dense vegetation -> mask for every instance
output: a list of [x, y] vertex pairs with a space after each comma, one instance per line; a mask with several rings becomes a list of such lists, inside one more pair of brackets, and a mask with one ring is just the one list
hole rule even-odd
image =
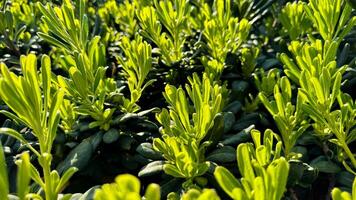
[[132, 200], [137, 199], [204, 200], [233, 199], [240, 200], [319, 199], [356, 200], [356, 19], [356, 0], [308, 0], [302, 1], [280, 0], [55, 0], [48, 2], [40, 0], [1, 0], [0, 7], [0, 132], [0, 200], [12, 199], [79, 200]]

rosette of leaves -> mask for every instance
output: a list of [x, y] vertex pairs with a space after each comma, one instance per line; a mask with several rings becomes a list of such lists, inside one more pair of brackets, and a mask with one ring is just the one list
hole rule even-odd
[[10, 128], [0, 128], [0, 132], [15, 138], [20, 141], [37, 157], [39, 164], [42, 168], [43, 172], [43, 178], [41, 178], [39, 173], [33, 165], [30, 165], [31, 171], [30, 175], [32, 180], [41, 187], [45, 195], [45, 199], [53, 200], [57, 199], [59, 192], [63, 189], [70, 178], [77, 170], [75, 167], [69, 168], [60, 176], [56, 170], [51, 170], [52, 155], [51, 154], [53, 143], [57, 133], [57, 128], [60, 120], [59, 109], [65, 93], [61, 90], [53, 91], [51, 85], [51, 65], [49, 57], [44, 55], [41, 62], [41, 78], [37, 72], [37, 60], [35, 54], [30, 54], [27, 56], [21, 56], [20, 60], [23, 76], [19, 76], [9, 70], [5, 64], [0, 63], [2, 77], [0, 77], [1, 98], [6, 104], [15, 114], [7, 111], [2, 111], [3, 114], [17, 122], [23, 124], [32, 129], [33, 134], [39, 142], [39, 151], [34, 148], [20, 133]]
[[230, 1], [216, 0], [214, 3], [213, 10], [210, 10], [210, 12], [206, 13], [206, 19], [204, 23], [204, 28], [203, 33], [206, 40], [206, 44], [209, 49], [209, 53], [212, 58], [224, 64], [228, 53], [237, 53], [241, 45], [246, 41], [250, 31], [251, 25], [247, 19], [239, 19], [232, 16], [231, 9], [231, 5]]
[[299, 85], [300, 78], [303, 71], [307, 71], [311, 76], [318, 77], [323, 71], [325, 69], [327, 70], [333, 80], [336, 78], [335, 74], [339, 73], [343, 74], [348, 66], [337, 67], [336, 57], [337, 57], [338, 42], [334, 41], [329, 41], [315, 40], [310, 42], [306, 42], [292, 41], [288, 47], [289, 51], [293, 54], [294, 59], [292, 59], [284, 53], [280, 54], [279, 58], [284, 65], [284, 71], [291, 80]]
[[183, 89], [168, 85], [165, 88], [164, 96], [169, 105], [169, 110], [163, 108], [162, 112], [156, 115], [157, 119], [162, 126], [161, 131], [163, 137], [154, 139], [153, 146], [155, 150], [160, 152], [167, 161], [163, 168], [166, 173], [174, 177], [187, 179], [183, 187], [191, 187], [193, 183], [194, 178], [201, 176], [208, 170], [209, 164], [204, 157], [206, 147], [218, 140], [223, 132], [223, 119], [221, 112], [224, 105], [224, 88], [217, 84], [213, 84], [209, 79], [205, 73], [201, 80], [196, 73], [193, 76], [188, 78], [189, 82], [185, 88], [189, 98], [188, 99]]
[[343, 39], [351, 30], [356, 23], [356, 16], [352, 16], [352, 8], [346, 1], [340, 0], [325, 0], [327, 1], [321, 0], [310, 0], [308, 5], [305, 5], [304, 8], [308, 16], [312, 21], [315, 28], [325, 41], [330, 41], [335, 40], [333, 41], [341, 42]]
[[258, 47], [252, 47], [248, 48], [242, 48], [240, 54], [241, 68], [243, 75], [243, 76], [247, 78], [251, 76], [255, 69], [257, 64], [257, 59], [260, 53], [260, 48]]
[[117, 57], [122, 67], [124, 72], [124, 76], [126, 77], [129, 90], [131, 95], [130, 99], [124, 99], [123, 102], [122, 109], [126, 112], [137, 112], [140, 108], [136, 103], [142, 95], [143, 90], [154, 82], [154, 80], [149, 80], [144, 84], [146, 78], [152, 67], [152, 48], [147, 42], [143, 41], [142, 37], [136, 34], [135, 40], [130, 41], [129, 37], [123, 37], [121, 43], [121, 47], [123, 50], [126, 57], [125, 61], [122, 57]]
[[298, 1], [299, 2], [288, 2], [283, 8], [279, 16], [279, 19], [284, 29], [284, 33], [285, 31], [289, 36], [291, 40], [295, 40], [299, 37], [310, 31], [312, 24], [305, 11], [305, 7], [306, 3]]
[[[285, 158], [280, 156], [282, 144], [277, 135], [270, 130], [266, 130], [263, 135], [263, 139], [261, 142], [261, 133], [255, 129], [251, 133], [254, 144], [250, 143], [244, 143], [239, 145], [237, 149], [237, 162], [239, 170], [242, 176], [238, 181], [231, 172], [222, 166], [218, 166], [215, 170], [214, 175], [221, 188], [233, 199], [239, 200], [240, 199], [267, 199], [274, 199], [278, 200], [282, 198], [285, 191], [288, 177], [289, 165]], [[276, 146], [274, 148], [274, 141], [277, 140]]]
[[[262, 92], [268, 97], [272, 95], [274, 90], [274, 87], [279, 79], [279, 70], [276, 68], [270, 69], [266, 74], [263, 68], [259, 68], [259, 69], [255, 71], [252, 75], [254, 80], [254, 85], [259, 92]], [[247, 97], [244, 100], [243, 110], [246, 112], [251, 112], [255, 111], [259, 108], [259, 104], [261, 103], [259, 96], [258, 98], [258, 93], [255, 97], [252, 93], [249, 93]], [[257, 62], [255, 61], [251, 61], [254, 59], [250, 58], [251, 60], [247, 62]]]
[[[339, 152], [340, 159], [348, 170], [352, 171], [345, 160], [345, 156], [350, 159], [353, 167], [355, 168], [356, 161], [347, 144], [355, 140], [355, 135], [352, 131], [353, 123], [349, 123], [354, 119], [353, 99], [341, 91], [342, 74], [346, 71], [347, 65], [341, 67], [337, 67], [336, 57], [338, 42], [334, 41], [330, 42], [325, 40], [324, 44], [321, 40], [316, 40], [310, 44], [306, 43], [302, 44], [298, 42], [292, 42], [289, 48], [295, 56], [296, 63], [284, 54], [280, 57], [285, 66], [285, 73], [300, 86], [298, 97], [304, 101], [302, 107], [303, 111], [315, 122], [313, 125], [315, 132], [322, 137], [333, 135], [337, 138], [330, 141], [337, 144], [344, 152]], [[339, 106], [335, 109], [336, 102]]]
[[[337, 72], [336, 78], [332, 83], [332, 81], [326, 70], [324, 70], [319, 79], [312, 77], [307, 73], [302, 73], [301, 83], [302, 85], [300, 91], [305, 103], [303, 107], [304, 112], [308, 114], [319, 127], [313, 127], [318, 128], [317, 133], [322, 134], [326, 132], [328, 134], [332, 134], [336, 137], [330, 140], [330, 141], [336, 144], [340, 147], [338, 154], [340, 160], [348, 171], [353, 172], [348, 163], [346, 158], [350, 159], [353, 169], [356, 169], [356, 159], [350, 149], [349, 144], [356, 140], [356, 133], [354, 128], [355, 124], [356, 112], [355, 102], [348, 94], [344, 93], [340, 90], [341, 80], [341, 74]], [[338, 109], [333, 109], [333, 106], [337, 99]]]
[[37, 16], [37, 11], [35, 3], [31, 2], [30, 2], [27, 0], [13, 0], [15, 1], [11, 1], [9, 8], [14, 17], [16, 25], [17, 24], [23, 24], [29, 27], [34, 27], [32, 26], [36, 24], [35, 23]]
[[[79, 0], [76, 8], [72, 5], [70, 1], [64, 1], [60, 9], [57, 7], [53, 8], [49, 3], [45, 6], [38, 2], [38, 7], [43, 15], [42, 20], [48, 27], [48, 33], [42, 32], [37, 34], [46, 41], [55, 46], [64, 49], [66, 53], [63, 66], [69, 74], [69, 78], [58, 76], [58, 84], [64, 89], [71, 100], [76, 103], [75, 111], [79, 114], [84, 116], [88, 115], [92, 117], [95, 121], [90, 124], [91, 128], [99, 126], [101, 129], [108, 130], [110, 126], [112, 116], [116, 108], [105, 107], [106, 99], [110, 98], [111, 93], [115, 93], [116, 89], [116, 82], [112, 79], [105, 77], [106, 67], [106, 53], [105, 47], [100, 41], [100, 36], [89, 37], [89, 25], [88, 18], [85, 12], [86, 6], [84, 0]], [[78, 16], [74, 15], [77, 9]]]
[[145, 193], [143, 197], [141, 197], [140, 192], [141, 188], [139, 179], [132, 175], [128, 174], [124, 174], [116, 177], [115, 179], [115, 183], [105, 184], [95, 191], [94, 200], [128, 200], [126, 199], [135, 200], [139, 200], [143, 199], [150, 200], [160, 200], [160, 189], [159, 185], [155, 184], [150, 184], [147, 188]]
[[284, 148], [284, 153], [289, 160], [294, 155], [291, 151], [297, 140], [306, 130], [310, 126], [306, 118], [303, 113], [302, 107], [304, 102], [303, 96], [298, 95], [296, 105], [292, 105], [292, 92], [291, 85], [287, 77], [282, 77], [274, 87], [274, 100], [269, 100], [266, 95], [262, 92], [259, 93], [259, 97], [261, 101], [269, 112], [273, 117], [281, 134], [283, 142]]
[[274, 94], [274, 88], [280, 78], [280, 71], [276, 68], [271, 69], [266, 72], [265, 71], [262, 67], [254, 72], [253, 74], [254, 80], [255, 85], [259, 92], [262, 92], [268, 97]]
[[201, 59], [201, 61], [203, 65], [205, 70], [204, 70], [206, 74], [209, 74], [209, 76], [211, 79], [212, 80], [219, 80], [221, 75], [223, 72], [225, 66], [224, 63], [222, 63], [215, 59], [209, 60], [208, 57], [203, 56]]
[[[187, 20], [190, 14], [190, 3], [186, 0], [175, 0], [174, 2], [171, 0], [164, 1], [158, 0], [154, 0], [154, 7], [152, 6], [143, 7], [136, 15], [140, 22], [141, 31], [139, 32], [145, 37], [152, 41], [159, 49], [159, 53], [161, 54], [162, 62], [169, 66], [181, 60], [184, 56], [183, 51], [186, 35], [189, 31], [188, 20]], [[169, 32], [162, 32], [162, 24], [163, 26]]]

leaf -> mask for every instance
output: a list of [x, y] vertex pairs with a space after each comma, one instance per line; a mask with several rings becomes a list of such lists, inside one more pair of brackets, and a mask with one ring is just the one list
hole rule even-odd
[[[214, 145], [215, 144], [219, 141], [222, 136], [224, 132], [224, 117], [222, 113], [219, 113], [215, 115], [213, 121], [213, 127], [211, 127], [204, 138], [204, 140], [212, 141]], [[206, 115], [206, 112], [205, 113]]]
[[44, 107], [46, 108], [50, 106], [49, 104], [50, 100], [51, 79], [51, 64], [50, 59], [47, 55], [43, 55], [45, 56], [42, 56], [41, 65], [42, 83], [43, 92], [45, 101], [44, 103]]
[[47, 34], [40, 32], [38, 32], [37, 35], [44, 40], [60, 48], [70, 49], [70, 47], [66, 44], [51, 36]]
[[54, 94], [53, 99], [49, 108], [48, 124], [48, 128], [50, 132], [49, 138], [49, 144], [53, 144], [52, 143], [55, 138], [59, 121], [59, 109], [62, 103], [64, 96], [64, 91], [60, 89]]
[[70, 167], [69, 169], [65, 171], [65, 172], [60, 179], [59, 183], [58, 183], [56, 188], [55, 191], [56, 193], [60, 193], [65, 185], [66, 184], [67, 184], [69, 180], [78, 170], [76, 167]]
[[5, 110], [0, 110], [0, 113], [5, 115], [7, 117], [13, 120], [17, 123], [22, 123], [24, 125], [29, 126], [28, 123], [23, 120], [17, 116], [10, 112]]
[[215, 170], [214, 174], [215, 178], [219, 184], [222, 189], [231, 197], [234, 198], [234, 194], [233, 192], [235, 188], [240, 188], [240, 184], [236, 178], [225, 168], [220, 166], [218, 166]]
[[267, 171], [269, 177], [270, 177], [272, 188], [273, 186], [273, 190], [274, 196], [273, 194], [273, 199], [282, 199], [284, 193], [286, 189], [286, 185], [288, 177], [289, 165], [285, 158], [282, 157], [276, 160], [275, 160], [268, 166]]
[[237, 149], [237, 159], [239, 170], [243, 177], [251, 183], [252, 183], [255, 177], [255, 176], [251, 161], [251, 156], [248, 148], [248, 144], [244, 143], [245, 144], [240, 144]]
[[341, 73], [337, 73], [336, 76], [335, 81], [334, 79], [334, 84], [332, 89], [332, 93], [330, 98], [331, 100], [330, 106], [332, 106], [332, 104], [339, 95], [340, 93], [341, 86], [341, 82], [342, 78]]
[[153, 147], [151, 143], [142, 143], [136, 148], [136, 152], [137, 152], [141, 155], [147, 158], [155, 160], [163, 158], [161, 154], [153, 149]]
[[311, 161], [310, 166], [311, 166], [318, 169], [320, 172], [329, 173], [337, 173], [341, 171], [341, 169], [338, 165], [331, 161], [326, 159], [327, 158], [321, 157], [319, 157]]
[[3, 149], [3, 147], [0, 141], [0, 199], [7, 199], [7, 197], [9, 193], [9, 184], [8, 179], [7, 168], [4, 154]]
[[81, 170], [85, 167], [86, 167], [89, 162], [91, 158], [93, 153], [97, 147], [101, 140], [102, 135], [101, 133], [97, 133], [97, 134], [90, 137], [84, 140], [77, 146], [72, 150], [70, 152], [64, 160], [58, 165], [57, 170], [60, 174], [66, 171], [71, 167], [75, 167], [79, 170]]
[[40, 174], [36, 168], [31, 164], [31, 178], [39, 185], [43, 188], [45, 187], [45, 185], [40, 176]]
[[119, 133], [117, 129], [113, 129], [113, 128], [103, 134], [103, 142], [107, 144], [113, 143], [113, 142], [117, 141], [119, 137]]
[[264, 184], [263, 179], [264, 178], [260, 177], [261, 176], [255, 178], [253, 183], [254, 189], [254, 199], [266, 199], [266, 193]]
[[346, 192], [342, 192], [339, 188], [334, 188], [331, 193], [332, 199], [335, 200], [352, 200], [352, 198], [350, 194]]
[[170, 164], [165, 164], [163, 170], [164, 168], [164, 171], [165, 173], [177, 178], [186, 178], [185, 175], [180, 172], [177, 168], [177, 167]]
[[139, 171], [138, 176], [141, 177], [151, 176], [159, 173], [163, 171], [164, 167], [165, 161], [154, 161], [152, 162], [151, 162], [145, 166]]
[[243, 142], [247, 142], [250, 137], [250, 131], [255, 128], [255, 125], [250, 125], [250, 126], [246, 128], [232, 136], [225, 139], [221, 142], [224, 145], [236, 145]]
[[122, 174], [124, 175], [119, 175], [119, 176], [115, 178], [115, 181], [118, 185], [118, 190], [123, 192], [124, 193], [130, 193], [128, 192], [139, 193], [140, 191], [140, 185], [139, 178], [138, 180], [135, 176], [128, 174]]
[[151, 184], [147, 187], [144, 197], [146, 200], [160, 200], [160, 189], [159, 185], [155, 184]]
[[236, 161], [236, 150], [232, 147], [228, 146], [224, 146], [224, 147], [217, 149], [210, 153], [206, 158], [206, 160], [218, 163], [226, 163]]
[[21, 160], [16, 161], [17, 166], [18, 164], [17, 179], [17, 195], [19, 198], [20, 199], [25, 199], [26, 194], [29, 192], [29, 186], [31, 179], [30, 173], [31, 167], [29, 154], [26, 152], [21, 155]]
[[13, 137], [18, 140], [22, 143], [26, 145], [30, 150], [38, 156], [40, 155], [27, 141], [20, 133], [15, 130], [14, 130], [10, 128], [0, 128], [0, 134], [3, 134], [8, 135], [12, 137]]

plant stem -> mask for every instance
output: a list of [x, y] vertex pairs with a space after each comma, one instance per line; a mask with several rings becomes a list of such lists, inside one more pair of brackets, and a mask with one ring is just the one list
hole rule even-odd
[[343, 148], [348, 157], [349, 157], [354, 168], [356, 168], [356, 159], [351, 151], [345, 141], [341, 141], [342, 148]]
[[[39, 162], [42, 168], [44, 178], [44, 182], [45, 188], [43, 188], [45, 192], [45, 199], [48, 200], [57, 200], [57, 195], [54, 193], [52, 180], [51, 175], [51, 159], [52, 161], [51, 153], [51, 149], [48, 149], [48, 146], [47, 146], [45, 137], [39, 137], [38, 137], [40, 144], [41, 157], [39, 157]], [[49, 132], [47, 131], [42, 131], [40, 134], [40, 136], [50, 135], [49, 134]]]
[[351, 161], [352, 164], [355, 169], [356, 167], [356, 159], [351, 151], [348, 146], [346, 142], [344, 136], [343, 138], [344, 133], [339, 132], [337, 127], [335, 126], [333, 121], [332, 120], [329, 116], [328, 113], [327, 115], [323, 115], [326, 116], [326, 121], [329, 122], [325, 125], [331, 129], [333, 133], [336, 137], [339, 142], [340, 142], [341, 146]]
[[53, 195], [51, 190], [52, 188], [52, 183], [50, 175], [50, 168], [48, 164], [49, 163], [44, 163], [43, 170], [44, 176], [45, 190], [45, 194], [46, 200], [56, 200], [56, 199], [55, 195]]

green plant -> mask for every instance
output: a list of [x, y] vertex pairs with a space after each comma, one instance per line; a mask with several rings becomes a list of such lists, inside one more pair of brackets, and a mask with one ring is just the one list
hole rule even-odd
[[[25, 152], [21, 154], [21, 158], [15, 161], [18, 167], [17, 176], [17, 184], [16, 191], [17, 189], [16, 197], [19, 199], [42, 199], [39, 195], [35, 194], [29, 192], [29, 186], [31, 179], [31, 168], [32, 166], [30, 162], [30, 157], [28, 152]], [[6, 162], [2, 146], [0, 142], [0, 163], [1, 161], [0, 168], [0, 199], [9, 199], [14, 198], [14, 195], [11, 195], [9, 191], [9, 187], [10, 187], [8, 179], [8, 175], [6, 167]]]
[[16, 20], [11, 11], [5, 10], [1, 10], [0, 13], [0, 35], [2, 35], [2, 37], [0, 40], [0, 44], [1, 44], [0, 48], [5, 47], [9, 49], [12, 53], [17, 55], [18, 57], [20, 54], [20, 50], [18, 45], [17, 45], [21, 39], [24, 39], [26, 43], [27, 42], [28, 42], [31, 36], [27, 31], [26, 33], [26, 25], [20, 25]]
[[170, 193], [167, 197], [168, 200], [207, 200], [205, 199], [214, 200], [220, 200], [220, 198], [217, 194], [215, 190], [211, 189], [205, 189], [201, 191], [197, 189], [191, 189], [187, 191], [187, 192], [180, 196], [179, 194], [175, 193]]
[[304, 8], [308, 16], [312, 21], [314, 26], [325, 41], [330, 41], [335, 40], [333, 41], [341, 42], [343, 39], [351, 30], [356, 23], [356, 17], [351, 15], [352, 9], [350, 5], [348, 5], [346, 1], [340, 0], [310, 0], [308, 5], [305, 5]]
[[256, 67], [257, 63], [257, 61], [256, 61], [260, 53], [260, 48], [258, 47], [252, 47], [250, 48], [242, 48], [240, 57], [241, 63], [241, 69], [244, 77], [249, 77], [254, 71]]
[[9, 8], [10, 12], [13, 14], [14, 18], [14, 23], [17, 24], [23, 24], [27, 26], [31, 26], [35, 23], [37, 11], [34, 3], [33, 2], [29, 2], [26, 0], [15, 0], [11, 2], [11, 6]]
[[[144, 37], [149, 39], [157, 45], [162, 56], [162, 60], [165, 64], [169, 66], [176, 62], [180, 61], [183, 57], [183, 46], [185, 42], [185, 35], [187, 32], [189, 12], [189, 3], [185, 0], [176, 0], [172, 4], [172, 0], [162, 1], [154, 0], [154, 6], [145, 7], [139, 12], [137, 12], [137, 16], [140, 22], [141, 29], [142, 29], [141, 33]], [[162, 24], [167, 29], [168, 33], [164, 32], [162, 34]]]
[[280, 59], [285, 65], [285, 72], [289, 78], [299, 85], [298, 99], [303, 100], [302, 109], [314, 122], [313, 127], [316, 134], [324, 139], [333, 135], [336, 137], [329, 140], [334, 143], [339, 147], [338, 152], [339, 159], [344, 165], [347, 170], [353, 173], [353, 170], [345, 160], [349, 158], [354, 169], [355, 168], [356, 160], [348, 145], [351, 142], [355, 140], [355, 134], [351, 131], [355, 118], [352, 98], [341, 91], [342, 76], [347, 68], [347, 64], [338, 68], [336, 60], [337, 53], [340, 43], [355, 25], [356, 16], [352, 16], [352, 8], [344, 1], [330, 1], [310, 0], [309, 5], [304, 5], [304, 9], [317, 31], [321, 36], [323, 40], [317, 40], [310, 36], [309, 42], [301, 43], [297, 41], [293, 41], [288, 47], [295, 58], [295, 62], [285, 54], [280, 54]]
[[296, 2], [292, 2], [292, 3], [288, 2], [283, 8], [279, 16], [279, 19], [283, 26], [284, 30], [289, 36], [291, 40], [296, 40], [297, 38], [310, 31], [312, 24], [305, 11], [305, 3], [300, 1]]
[[305, 100], [298, 94], [297, 99], [296, 105], [292, 105], [292, 92], [291, 85], [287, 77], [282, 77], [274, 87], [274, 100], [268, 100], [267, 96], [262, 92], [259, 93], [259, 97], [261, 101], [273, 117], [281, 134], [283, 142], [284, 147], [284, 151], [287, 158], [291, 158], [293, 155], [291, 151], [297, 140], [305, 131], [309, 126], [308, 122], [303, 114], [302, 106]]
[[215, 10], [207, 13], [206, 19], [204, 23], [204, 29], [203, 33], [212, 58], [217, 60], [222, 63], [224, 63], [226, 59], [227, 53], [237, 53], [240, 47], [247, 38], [248, 37], [251, 26], [248, 20], [244, 19], [239, 20], [239, 19], [232, 16], [231, 12], [231, 8], [230, 1], [217, 0], [213, 2]]
[[85, 12], [85, 2], [81, 0], [77, 4], [78, 14], [78, 18], [75, 17], [75, 9], [70, 1], [65, 1], [59, 10], [58, 6], [54, 8], [49, 4], [45, 6], [38, 2], [38, 6], [43, 15], [42, 20], [48, 27], [48, 32], [41, 32], [37, 34], [45, 40], [54, 45], [65, 50], [67, 54], [63, 67], [69, 72], [69, 79], [61, 76], [58, 77], [58, 83], [66, 92], [70, 99], [76, 103], [75, 111], [79, 114], [91, 116], [95, 121], [90, 124], [92, 128], [98, 126], [104, 130], [108, 130], [110, 126], [112, 116], [116, 108], [105, 108], [105, 102], [116, 89], [116, 84], [113, 79], [105, 77], [106, 68], [105, 53], [105, 46], [100, 43], [100, 36], [89, 38], [89, 25], [88, 18]]
[[352, 200], [356, 199], [356, 177], [353, 182], [352, 188], [352, 192], [351, 194], [345, 191], [344, 192], [342, 191], [338, 188], [334, 188], [331, 193], [332, 197], [333, 200]]
[[[219, 165], [215, 170], [214, 175], [220, 186], [232, 199], [254, 199], [258, 200], [269, 199], [273, 199], [278, 200], [282, 198], [284, 193], [287, 182], [289, 168], [289, 164], [284, 157], [280, 157], [282, 142], [279, 140], [277, 135], [270, 130], [266, 130], [263, 136], [263, 143], [261, 143], [261, 133], [256, 130], [252, 130], [251, 133], [254, 143], [254, 145], [250, 143], [244, 143], [239, 145], [237, 149], [237, 157], [238, 167], [242, 177], [239, 181], [236, 179], [230, 171]], [[275, 138], [278, 141], [274, 149], [273, 147]]]
[[51, 63], [48, 56], [44, 55], [41, 62], [41, 77], [37, 72], [37, 60], [35, 55], [31, 54], [27, 56], [21, 56], [20, 60], [23, 76], [19, 76], [9, 70], [4, 63], [0, 63], [2, 77], [0, 77], [1, 98], [6, 104], [15, 114], [3, 110], [1, 112], [18, 123], [23, 124], [32, 129], [33, 134], [38, 140], [40, 151], [32, 147], [21, 134], [14, 130], [9, 128], [0, 128], [0, 133], [6, 134], [19, 140], [31, 150], [37, 158], [40, 165], [43, 171], [43, 180], [35, 167], [31, 165], [31, 177], [44, 191], [46, 200], [53, 200], [57, 199], [58, 193], [62, 190], [69, 179], [77, 170], [76, 168], [69, 168], [61, 177], [56, 170], [51, 170], [52, 157], [51, 152], [54, 140], [56, 136], [58, 125], [60, 121], [59, 108], [62, 102], [64, 95], [63, 90], [52, 91]]
[[[138, 200], [142, 199], [140, 193], [140, 181], [136, 177], [129, 174], [123, 174], [125, 175], [120, 175], [115, 178], [115, 183], [108, 184], [104, 184], [101, 188], [96, 190], [94, 197], [94, 200], [125, 200], [127, 199]], [[147, 188], [143, 199], [150, 200], [160, 200], [160, 187], [156, 184], [150, 184]]]
[[201, 61], [205, 69], [206, 74], [210, 74], [209, 75], [212, 81], [213, 80], [218, 80], [220, 77], [222, 73], [224, 68], [224, 64], [215, 59], [210, 60], [206, 57], [202, 57]]
[[255, 85], [259, 92], [263, 92], [267, 97], [271, 96], [273, 94], [275, 85], [277, 84], [278, 80], [280, 80], [279, 70], [276, 68], [271, 69], [267, 72], [265, 72], [263, 68], [261, 68], [258, 70], [253, 74], [254, 80]]
[[138, 30], [138, 26], [137, 21], [135, 17], [135, 9], [139, 8], [140, 4], [138, 2], [130, 3], [131, 2], [127, 0], [120, 4], [119, 4], [118, 8], [118, 12], [115, 13], [118, 14], [118, 15], [115, 20], [116, 23], [120, 25], [120, 29], [130, 35], [134, 35], [137, 30]]
[[[296, 63], [285, 54], [280, 54], [280, 59], [285, 65], [285, 73], [295, 82], [301, 86], [297, 97], [303, 101], [302, 110], [315, 122], [313, 125], [315, 132], [320, 136], [324, 137], [334, 133], [336, 140], [330, 140], [342, 148], [346, 156], [350, 159], [354, 169], [356, 165], [356, 160], [349, 148], [347, 144], [354, 140], [355, 135], [351, 130], [353, 123], [348, 123], [354, 119], [354, 112], [353, 103], [351, 99], [347, 97], [348, 95], [342, 93], [341, 88], [342, 74], [346, 71], [347, 65], [337, 68], [336, 57], [338, 42], [334, 41], [330, 42], [325, 40], [324, 45], [321, 40], [317, 40], [310, 43], [306, 43], [302, 44], [298, 42], [292, 42], [289, 48], [295, 56]], [[351, 170], [343, 158], [344, 156], [339, 157], [347, 169]], [[336, 99], [339, 107], [334, 109]], [[341, 151], [339, 154], [343, 154]]]
[[164, 172], [175, 177], [187, 179], [187, 184], [191, 183], [195, 177], [203, 175], [209, 169], [209, 163], [205, 161], [204, 156], [205, 149], [209, 144], [218, 140], [223, 130], [223, 118], [220, 113], [224, 105], [224, 88], [217, 84], [213, 84], [207, 76], [205, 73], [201, 81], [197, 74], [193, 74], [193, 77], [188, 77], [189, 83], [185, 87], [188, 94], [189, 98], [193, 104], [190, 104], [183, 89], [168, 85], [165, 88], [164, 96], [169, 105], [169, 110], [163, 109], [161, 113], [157, 114], [156, 118], [162, 126], [161, 132], [162, 134], [162, 139], [156, 138], [153, 143], [154, 149], [162, 153], [167, 162], [164, 166]]
[[[356, 159], [348, 145], [356, 139], [356, 132], [351, 128], [355, 125], [356, 111], [355, 103], [349, 95], [341, 92], [340, 88], [341, 82], [341, 73], [336, 74], [336, 78], [333, 83], [328, 79], [328, 75], [325, 71], [322, 74], [319, 80], [317, 79], [311, 78], [309, 74], [305, 73], [302, 78], [302, 89], [300, 89], [302, 97], [306, 103], [303, 106], [303, 110], [317, 123], [314, 127], [318, 134], [333, 134], [336, 138], [329, 140], [338, 145], [343, 151], [339, 152], [340, 159], [348, 170], [354, 173], [352, 169], [348, 165], [345, 158], [349, 158], [354, 169], [356, 168]], [[336, 99], [338, 103], [339, 109], [331, 109]]]
[[150, 80], [144, 84], [146, 78], [152, 67], [152, 48], [146, 41], [142, 42], [142, 36], [136, 35], [135, 40], [131, 41], [128, 37], [122, 37], [121, 47], [126, 55], [126, 60], [124, 60], [120, 57], [117, 57], [119, 61], [123, 68], [128, 84], [131, 96], [130, 100], [124, 98], [123, 109], [127, 112], [137, 112], [140, 108], [136, 103], [141, 96], [143, 90], [148, 86], [154, 82], [154, 80]]
[[343, 74], [348, 66], [337, 67], [336, 56], [337, 54], [338, 42], [334, 41], [327, 41], [323, 42], [322, 40], [312, 40], [314, 41], [304, 43], [297, 41], [292, 41], [288, 48], [294, 56], [294, 60], [289, 57], [284, 53], [280, 54], [279, 58], [284, 65], [284, 71], [289, 78], [296, 83], [300, 85], [299, 80], [300, 82], [301, 74], [304, 71], [308, 72], [311, 76], [316, 77], [320, 76], [325, 68], [331, 76], [334, 81], [335, 77], [335, 74], [339, 73]]
[[[273, 93], [274, 91], [274, 87], [279, 79], [279, 70], [276, 68], [269, 70], [267, 74], [265, 72], [263, 68], [259, 68], [261, 69], [256, 70], [252, 75], [254, 79], [254, 83], [256, 87], [259, 92], [264, 94], [266, 97], [270, 97]], [[247, 112], [251, 112], [255, 111], [259, 108], [259, 104], [261, 103], [260, 99], [258, 95], [255, 98], [251, 93], [244, 99], [244, 103], [243, 110]], [[253, 69], [254, 67], [255, 64], [253, 64], [252, 63], [255, 63], [251, 57], [249, 57], [249, 52], [247, 55], [249, 60], [248, 63], [252, 62], [250, 66], [253, 66], [253, 68], [248, 68], [249, 72], [248, 73], [251, 73], [250, 69]]]
[[[115, 0], [110, 0], [105, 2], [103, 6], [99, 8], [98, 13], [101, 18], [101, 19], [105, 21], [105, 23], [110, 23], [110, 22], [112, 18], [114, 22], [120, 26], [120, 30], [124, 32], [126, 34], [131, 36], [135, 34], [135, 33], [138, 29], [138, 26], [137, 21], [135, 15], [135, 9], [136, 9], [140, 6], [139, 2], [138, 2], [134, 0], [131, 4], [131, 0], [126, 0], [123, 2], [118, 4]], [[105, 27], [107, 28], [111, 28], [110, 25], [109, 27]], [[111, 24], [107, 24], [105, 25], [109, 25]]]

